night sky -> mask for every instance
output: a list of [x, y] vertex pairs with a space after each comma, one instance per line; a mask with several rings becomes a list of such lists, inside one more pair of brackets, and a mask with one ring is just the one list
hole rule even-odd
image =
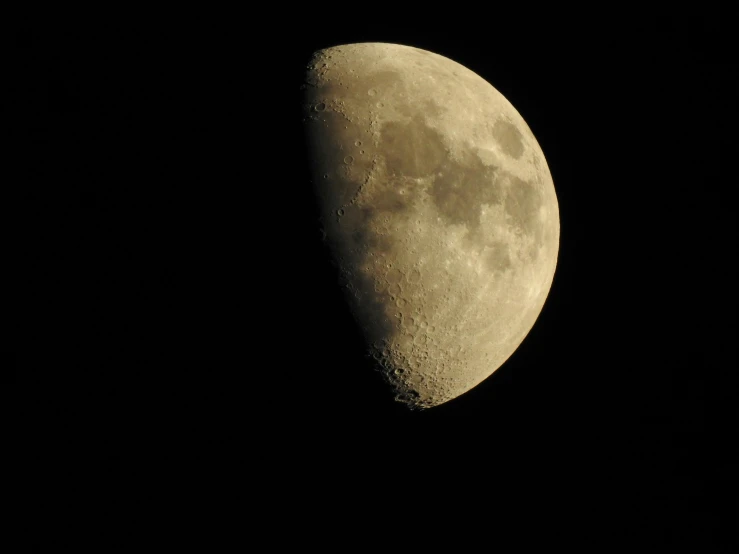
[[[369, 9], [346, 15], [351, 25], [316, 16], [312, 8], [288, 8], [250, 18], [166, 18], [155, 23], [46, 28], [22, 25], [10, 40], [9, 99], [3, 109], [10, 172], [2, 191], [8, 306], [3, 315], [7, 391], [18, 401], [17, 423], [33, 425], [38, 444], [56, 453], [95, 450], [96, 465], [155, 466], [192, 476], [218, 474], [269, 483], [271, 500], [248, 500], [258, 506], [289, 505], [297, 522], [309, 520], [313, 500], [340, 507], [379, 502], [378, 515], [393, 520], [397, 502], [431, 504], [456, 512], [477, 503], [488, 547], [499, 547], [497, 525], [519, 529], [537, 544], [618, 543], [652, 548], [682, 546], [708, 554], [735, 551], [737, 545], [737, 340], [736, 175], [728, 169], [737, 159], [737, 62], [729, 57], [731, 30], [720, 14], [544, 14], [532, 21], [527, 14], [414, 16]], [[302, 141], [299, 103], [302, 72], [313, 50], [339, 44], [371, 41], [401, 43], [433, 51], [465, 65], [496, 87], [525, 118], [546, 155], [558, 197], [561, 229], [558, 267], [545, 307], [523, 344], [490, 378], [466, 394], [433, 410], [412, 413], [394, 401], [363, 352], [361, 341], [342, 302], [335, 272], [322, 248]]]

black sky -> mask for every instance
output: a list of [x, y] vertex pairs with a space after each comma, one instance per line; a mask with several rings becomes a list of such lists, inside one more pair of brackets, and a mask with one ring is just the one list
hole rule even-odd
[[[286, 483], [285, 502], [329, 496], [339, 504], [370, 496], [375, 482], [405, 482], [407, 498], [436, 487], [470, 503], [473, 497], [516, 499], [513, 519], [568, 531], [574, 520], [600, 537], [648, 545], [715, 545], [703, 552], [728, 552], [737, 547], [737, 337], [736, 180], [737, 64], [729, 55], [734, 29], [718, 14], [545, 14], [533, 21], [521, 14], [410, 17], [351, 12], [345, 24], [317, 16], [312, 7], [240, 21], [216, 19], [55, 29], [21, 28], [10, 41], [9, 100], [4, 107], [13, 185], [2, 192], [12, 297], [3, 349], [17, 366], [11, 392], [19, 401], [19, 422], [31, 421], [62, 448], [100, 441], [102, 451], [137, 459], [183, 459], [185, 451], [208, 450], [227, 467], [263, 463], [264, 478]], [[365, 359], [321, 245], [307, 180], [298, 106], [301, 73], [314, 49], [365, 40], [409, 44], [447, 56], [481, 75], [506, 96], [527, 121], [547, 157], [560, 204], [561, 240], [557, 273], [544, 310], [519, 350], [488, 380], [458, 399], [426, 412], [407, 412], [393, 401]]]

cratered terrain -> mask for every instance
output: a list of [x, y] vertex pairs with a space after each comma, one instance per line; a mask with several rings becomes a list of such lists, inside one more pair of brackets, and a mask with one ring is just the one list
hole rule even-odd
[[340, 273], [349, 304], [371, 354], [399, 399], [413, 409], [440, 405], [472, 389], [498, 369], [522, 343], [542, 310], [556, 270], [559, 240], [559, 210], [553, 182], [543, 152], [527, 124], [507, 99], [482, 77], [448, 58], [418, 48], [388, 43], [361, 43], [331, 47], [314, 53], [304, 76], [303, 113], [313, 183], [325, 238]]

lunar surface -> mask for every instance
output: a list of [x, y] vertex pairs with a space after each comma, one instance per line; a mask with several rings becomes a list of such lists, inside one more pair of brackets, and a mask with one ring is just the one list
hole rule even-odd
[[542, 150], [522, 117], [500, 92], [478, 75], [448, 58], [417, 48], [389, 43], [360, 43], [333, 47], [315, 52], [305, 73], [303, 114], [313, 182], [326, 240], [340, 271], [348, 302], [372, 355], [398, 399], [412, 408], [427, 408], [442, 404], [472, 389], [498, 369], [522, 343], [543, 308], [556, 268], [559, 239], [559, 210], [553, 182]]

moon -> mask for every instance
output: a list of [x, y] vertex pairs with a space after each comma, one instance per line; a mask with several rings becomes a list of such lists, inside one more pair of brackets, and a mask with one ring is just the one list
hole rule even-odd
[[560, 227], [557, 197], [546, 159], [530, 128], [509, 101], [486, 80], [453, 60], [422, 49], [391, 43], [359, 43], [330, 47], [314, 53], [304, 75], [302, 102], [304, 128], [310, 159], [310, 169], [325, 241], [338, 268], [349, 305], [371, 354], [398, 400], [414, 410], [438, 406], [472, 389], [499, 368], [518, 348], [538, 318], [551, 287], [557, 263]]

